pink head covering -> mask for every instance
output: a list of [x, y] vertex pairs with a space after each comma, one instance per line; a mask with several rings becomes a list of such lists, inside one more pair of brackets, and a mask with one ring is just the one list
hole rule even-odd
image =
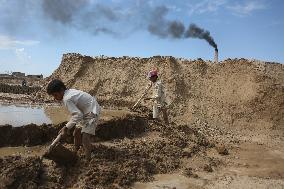
[[149, 72], [147, 76], [148, 78], [149, 79], [154, 76], [158, 76], [158, 71], [157, 70], [153, 70]]

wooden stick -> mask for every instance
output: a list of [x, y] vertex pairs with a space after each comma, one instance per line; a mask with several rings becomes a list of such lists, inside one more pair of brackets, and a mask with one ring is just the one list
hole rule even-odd
[[145, 96], [150, 88], [151, 88], [152, 85], [151, 85], [147, 88], [146, 89], [139, 99], [137, 101], [132, 107], [132, 109], [136, 109], [135, 108]]
[[50, 146], [49, 149], [52, 149], [59, 141], [60, 143], [60, 141], [63, 136], [63, 135], [61, 132], [54, 140]]

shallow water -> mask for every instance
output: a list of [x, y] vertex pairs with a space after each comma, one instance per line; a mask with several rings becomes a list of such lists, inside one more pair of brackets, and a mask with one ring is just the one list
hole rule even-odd
[[9, 105], [1, 104], [0, 107], [0, 125], [9, 124], [16, 127], [29, 124], [32, 123], [37, 124], [39, 125], [44, 123], [49, 124], [54, 123], [52, 124], [57, 124], [67, 120], [68, 118], [68, 114], [66, 110], [62, 107], [60, 106], [40, 106], [18, 105]]
[[[68, 120], [70, 117], [68, 112], [64, 106], [37, 105], [37, 106], [33, 105], [29, 105], [25, 104], [25, 105], [18, 104], [14, 105], [8, 104], [0, 104], [0, 125], [8, 124], [17, 127], [25, 125], [32, 123], [39, 125], [44, 123], [49, 124], [58, 124]], [[124, 117], [130, 113], [132, 113], [127, 110], [107, 110], [103, 109], [100, 119], [107, 120], [114, 118]]]

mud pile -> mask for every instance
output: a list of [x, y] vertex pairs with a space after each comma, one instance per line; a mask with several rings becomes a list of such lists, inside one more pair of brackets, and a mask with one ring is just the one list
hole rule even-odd
[[[118, 58], [110, 57], [98, 57], [94, 58], [77, 54], [65, 54], [59, 67], [55, 70], [53, 74], [45, 80], [46, 83], [55, 78], [61, 79], [71, 88], [75, 88], [83, 90], [97, 96], [98, 100], [105, 106], [117, 107], [129, 107], [134, 104], [138, 97], [143, 92], [144, 88], [147, 84], [146, 73], [155, 66], [159, 69], [160, 77], [163, 81], [167, 89], [167, 95], [171, 103], [170, 108], [171, 120], [181, 124], [186, 124], [195, 122], [200, 119], [207, 124], [218, 127], [241, 127], [245, 128], [250, 127], [258, 128], [264, 125], [271, 127], [277, 127], [284, 124], [283, 108], [284, 100], [283, 93], [284, 73], [284, 66], [281, 64], [242, 59], [228, 59], [217, 64], [199, 59], [193, 61], [171, 57], [165, 57], [157, 56], [148, 58], [122, 57]], [[46, 97], [44, 90], [37, 94], [42, 97]], [[150, 105], [142, 102], [142, 106], [150, 107]]]
[[[80, 158], [74, 166], [64, 166], [49, 160], [42, 159], [35, 157], [12, 156], [0, 158], [0, 166], [2, 171], [0, 174], [0, 181], [3, 188], [13, 188], [17, 187], [28, 188], [27, 186], [34, 188], [62, 187], [85, 188], [127, 188], [132, 185], [135, 181], [148, 181], [152, 180], [154, 174], [163, 173], [168, 173], [180, 169], [184, 169], [183, 159], [188, 158], [213, 146], [196, 128], [188, 125], [174, 125], [166, 126], [143, 117], [135, 116], [128, 116], [121, 119], [115, 119], [101, 123], [98, 127], [96, 143], [95, 142], [91, 160], [89, 163], [85, 162], [82, 151], [79, 151]], [[21, 131], [23, 135], [29, 135], [30, 125], [23, 127]], [[57, 135], [55, 133], [51, 134], [48, 129], [38, 129], [47, 135]], [[10, 133], [6, 129], [10, 127], [4, 126], [0, 131], [5, 134]], [[35, 145], [40, 143], [36, 140], [29, 140]], [[71, 150], [74, 148], [69, 144], [64, 145]], [[53, 132], [57, 131], [60, 126], [55, 126]], [[13, 143], [5, 145], [14, 145], [15, 141], [7, 141]], [[70, 136], [65, 139], [68, 142], [72, 136]], [[41, 144], [45, 144], [46, 140], [42, 140]], [[40, 128], [46, 126], [37, 126]], [[34, 135], [31, 132], [30, 136]]]
[[98, 126], [96, 132], [96, 137], [97, 137], [101, 140], [108, 140], [116, 138], [123, 138], [125, 137], [132, 138], [140, 134], [145, 132], [147, 128], [147, 121], [141, 117], [137, 116], [125, 116], [127, 117], [116, 119], [112, 119], [108, 121], [101, 121], [101, 122]]
[[[94, 150], [93, 156], [89, 166], [79, 168], [85, 170], [78, 179], [77, 183], [72, 187], [77, 187], [81, 186], [90, 187], [108, 188], [117, 186], [126, 188], [136, 181], [151, 181], [154, 174], [165, 173], [169, 173], [178, 169], [183, 169], [184, 167], [182, 160], [184, 158], [189, 158], [195, 154], [205, 149], [213, 146], [200, 134], [189, 126], [174, 126], [168, 127], [164, 125], [154, 124], [149, 126], [148, 131], [145, 135], [132, 139], [126, 139], [114, 141], [109, 145], [97, 145]], [[148, 134], [155, 130], [155, 135], [151, 134]]]
[[40, 158], [36, 157], [23, 158], [18, 156], [12, 156], [14, 157], [9, 157], [1, 158], [0, 161], [0, 167], [1, 171], [0, 178], [0, 188], [29, 188], [34, 189], [38, 188], [39, 180], [40, 173], [42, 164]]
[[59, 125], [55, 127], [48, 125], [44, 124], [40, 126], [34, 124], [30, 124], [25, 126], [19, 127], [13, 127], [10, 125], [4, 125], [0, 126], [0, 147], [7, 146], [33, 146], [37, 145], [44, 144], [52, 140], [57, 134], [59, 130], [63, 125]]
[[8, 156], [0, 159], [0, 166], [1, 170], [0, 177], [0, 188], [5, 188], [9, 189], [20, 188], [36, 189], [41, 188], [41, 189], [54, 188], [64, 188], [64, 181], [63, 179], [66, 174], [66, 168], [58, 166], [54, 162], [46, 160], [41, 159], [38, 157], [30, 157], [12, 156]]
[[0, 83], [0, 92], [5, 93], [23, 94], [30, 94], [38, 92], [41, 88], [42, 87], [31, 87], [27, 86], [25, 87], [18, 85], [11, 85]]

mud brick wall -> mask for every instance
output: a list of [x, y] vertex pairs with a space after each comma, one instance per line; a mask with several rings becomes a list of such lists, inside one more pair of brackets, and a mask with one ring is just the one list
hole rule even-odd
[[43, 81], [43, 79], [36, 78], [22, 77], [4, 76], [6, 77], [0, 76], [0, 83], [12, 85], [21, 85], [23, 80], [26, 80], [27, 84], [27, 86], [41, 86]]
[[0, 92], [5, 93], [23, 94], [30, 94], [38, 91], [42, 88], [40, 87], [27, 87], [29, 86], [24, 87], [17, 85], [11, 85], [0, 83]]

